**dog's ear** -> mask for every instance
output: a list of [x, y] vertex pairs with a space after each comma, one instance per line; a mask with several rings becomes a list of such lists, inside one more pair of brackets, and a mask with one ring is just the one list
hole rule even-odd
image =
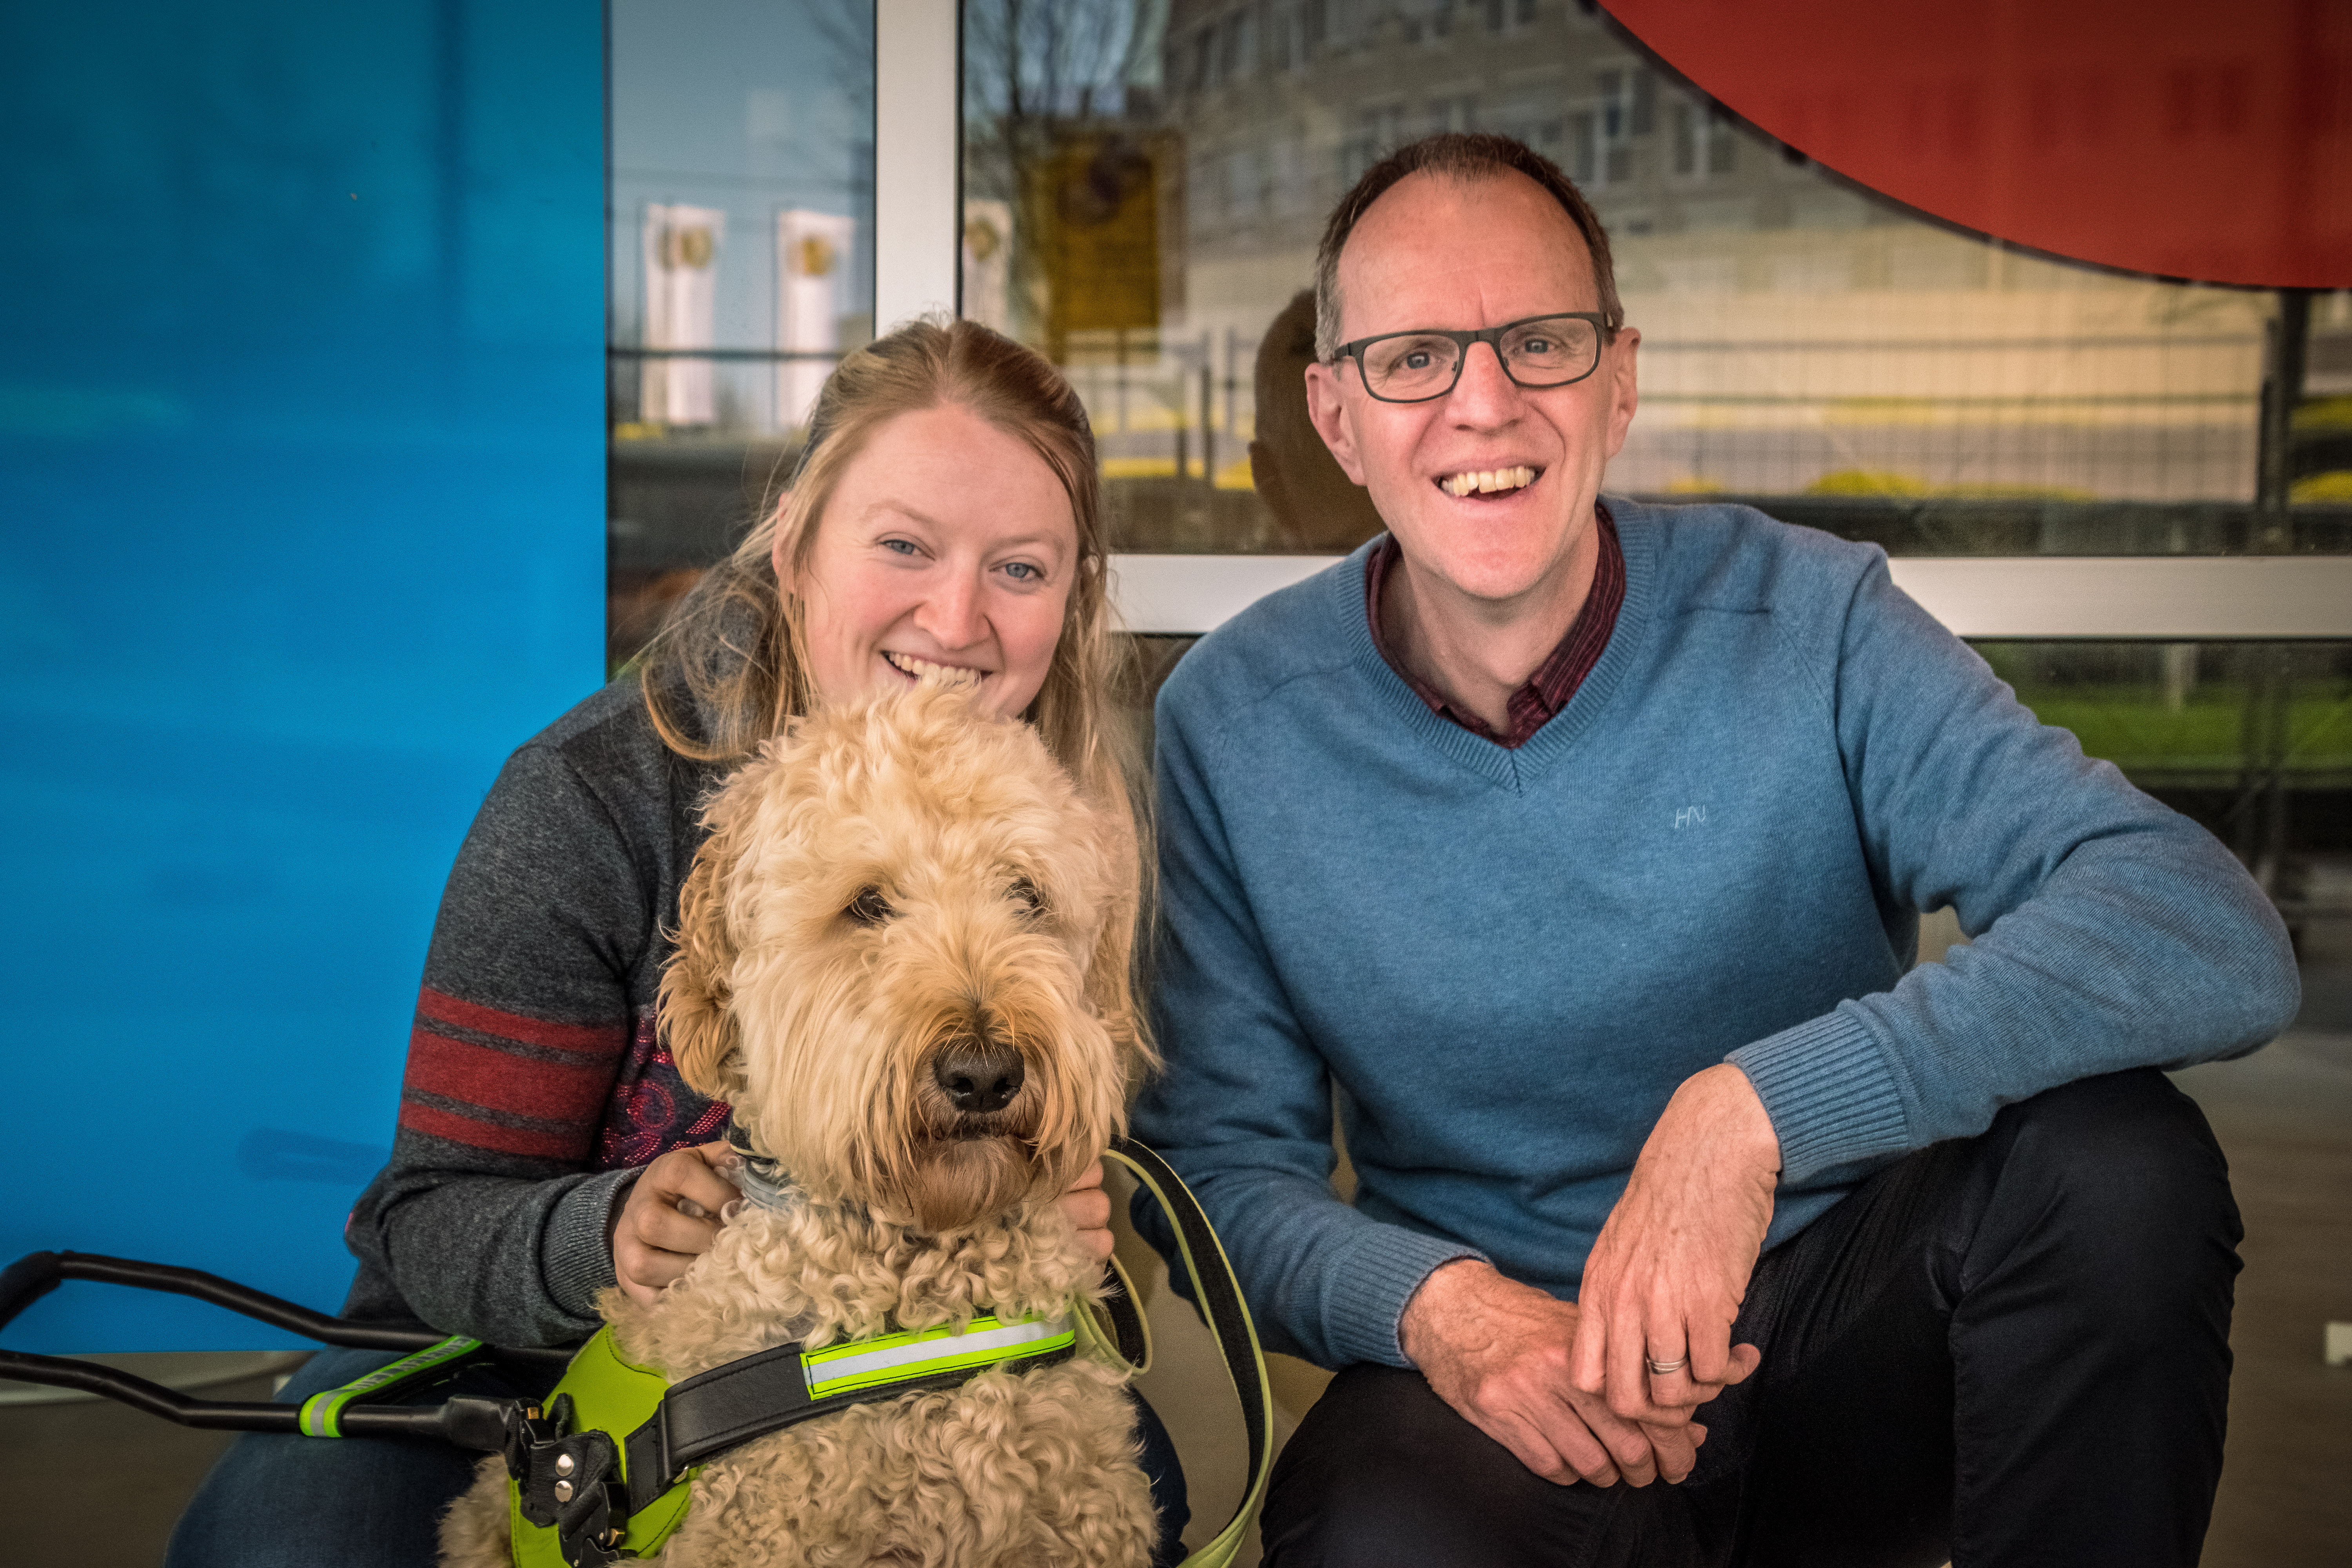
[[674, 952], [666, 966], [656, 1000], [660, 1031], [684, 1081], [698, 1092], [717, 1100], [731, 1100], [740, 1086], [740, 1031], [733, 1013], [730, 974], [736, 952], [724, 923], [722, 888], [725, 867], [731, 862], [732, 835], [721, 827], [704, 842], [680, 893], [678, 926]]

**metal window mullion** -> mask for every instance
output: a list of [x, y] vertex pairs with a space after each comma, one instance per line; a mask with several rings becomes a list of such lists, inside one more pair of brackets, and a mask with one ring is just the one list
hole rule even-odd
[[961, 237], [961, 113], [960, 9], [956, 0], [876, 0], [875, 249], [875, 321], [880, 331], [918, 314], [958, 310]]
[[[1896, 557], [1888, 563], [1895, 582], [1955, 633], [1969, 638], [2205, 641], [2273, 639], [2352, 640], [2352, 557]], [[1156, 636], [1207, 633], [1258, 598], [1321, 571], [1336, 558], [1325, 556], [1131, 555], [1113, 557], [1115, 594], [1127, 630]]]

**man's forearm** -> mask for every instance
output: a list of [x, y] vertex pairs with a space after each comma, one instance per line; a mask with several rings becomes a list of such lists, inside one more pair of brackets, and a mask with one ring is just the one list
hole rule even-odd
[[1654, 1423], [1702, 1403], [1752, 1373], [1760, 1357], [1753, 1346], [1733, 1347], [1729, 1337], [1770, 1222], [1779, 1162], [1777, 1140], [1758, 1095], [1737, 1068], [1719, 1064], [1684, 1080], [1646, 1140], [1628, 1183], [1586, 1262], [1572, 1369], [1574, 1384], [1627, 1419]]

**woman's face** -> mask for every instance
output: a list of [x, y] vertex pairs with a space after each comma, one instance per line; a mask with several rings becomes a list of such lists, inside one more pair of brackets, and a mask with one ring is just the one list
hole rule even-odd
[[[909, 684], [933, 667], [971, 672], [982, 710], [998, 716], [1020, 715], [1040, 691], [1055, 653], [1078, 558], [1076, 520], [1068, 499], [1050, 467], [1026, 445], [958, 406], [943, 405], [897, 416], [880, 426], [844, 471], [819, 521], [808, 560], [794, 586], [803, 604], [811, 677], [824, 701], [835, 705], [891, 683]], [[779, 544], [779, 581], [793, 582]]]

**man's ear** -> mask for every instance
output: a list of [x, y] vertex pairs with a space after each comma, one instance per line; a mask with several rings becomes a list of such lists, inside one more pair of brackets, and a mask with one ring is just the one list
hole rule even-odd
[[1366, 483], [1364, 470], [1358, 457], [1343, 404], [1339, 366], [1313, 363], [1305, 369], [1305, 381], [1308, 417], [1349, 479], [1360, 487]]
[[732, 1009], [730, 973], [736, 952], [725, 929], [721, 896], [722, 863], [731, 859], [731, 836], [721, 830], [706, 840], [681, 890], [675, 951], [666, 965], [656, 999], [659, 1031], [684, 1081], [698, 1092], [716, 1100], [731, 1100], [740, 1087], [740, 1031]]

